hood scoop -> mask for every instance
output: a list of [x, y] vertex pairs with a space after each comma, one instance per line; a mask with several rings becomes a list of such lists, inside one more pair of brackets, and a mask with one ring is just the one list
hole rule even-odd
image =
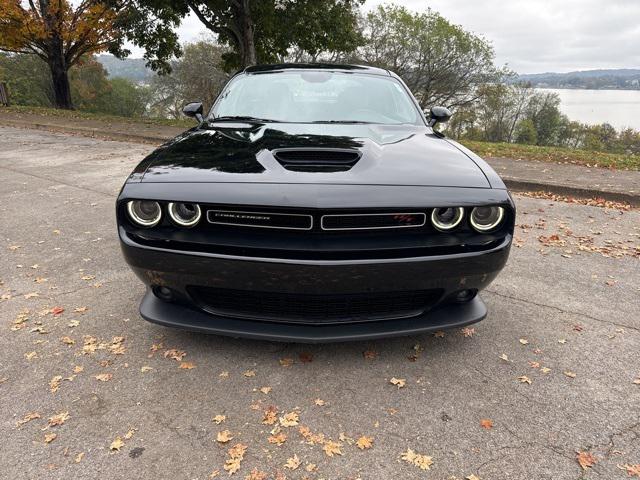
[[351, 149], [329, 148], [286, 148], [271, 151], [276, 160], [287, 170], [301, 172], [342, 172], [350, 170], [359, 160], [363, 154], [360, 151]]

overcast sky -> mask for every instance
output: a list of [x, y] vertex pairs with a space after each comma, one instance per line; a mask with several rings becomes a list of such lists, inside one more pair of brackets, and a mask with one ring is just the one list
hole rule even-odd
[[[398, 0], [391, 3], [401, 4], [412, 10], [424, 11], [429, 7], [439, 12], [449, 20], [487, 38], [494, 45], [498, 64], [506, 64], [518, 73], [563, 72], [603, 68], [640, 68], [640, 0]], [[198, 19], [189, 17], [180, 28], [181, 41], [193, 41], [206, 31]], [[370, 9], [389, 1], [381, 0], [366, 0], [365, 8]]]

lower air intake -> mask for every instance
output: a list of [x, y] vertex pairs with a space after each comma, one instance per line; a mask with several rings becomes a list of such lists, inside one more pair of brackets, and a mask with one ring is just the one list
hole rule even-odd
[[223, 316], [270, 321], [317, 324], [406, 318], [420, 315], [431, 307], [440, 299], [442, 292], [436, 289], [432, 290], [328, 295], [261, 292], [203, 287], [189, 287], [189, 293], [202, 308], [211, 313]]

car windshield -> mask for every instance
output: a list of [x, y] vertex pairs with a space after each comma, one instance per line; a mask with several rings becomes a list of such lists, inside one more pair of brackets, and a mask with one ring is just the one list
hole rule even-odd
[[406, 90], [395, 78], [376, 75], [322, 71], [290, 71], [240, 75], [227, 85], [212, 109], [210, 119], [225, 118], [261, 119], [280, 122], [309, 123], [367, 123], [390, 124], [420, 124], [419, 112]]

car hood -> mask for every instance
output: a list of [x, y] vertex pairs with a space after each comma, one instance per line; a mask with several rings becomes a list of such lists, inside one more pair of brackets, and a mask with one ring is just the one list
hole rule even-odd
[[[323, 184], [400, 185], [439, 186], [490, 188], [490, 184], [479, 166], [458, 148], [433, 134], [427, 127], [411, 126], [270, 123], [266, 124], [215, 122], [186, 132], [161, 147], [138, 167], [138, 173], [143, 173], [141, 182], [210, 182]], [[288, 170], [276, 160], [271, 152], [283, 148], [326, 148], [355, 149], [361, 152], [361, 157], [350, 170], [336, 172], [304, 172]]]

